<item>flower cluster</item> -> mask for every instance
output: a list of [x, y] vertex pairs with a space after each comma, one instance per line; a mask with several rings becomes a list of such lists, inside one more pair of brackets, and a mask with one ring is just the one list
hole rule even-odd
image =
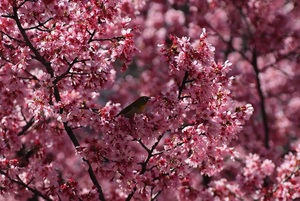
[[[294, 1], [213, 1], [199, 1], [93, 0], [89, 1], [47, 0], [1, 0], [0, 8], [0, 120], [0, 200], [169, 200], [295, 200], [300, 198], [300, 187], [299, 170], [300, 166], [299, 129], [299, 52], [300, 47], [299, 4]], [[117, 115], [123, 107], [139, 96], [151, 97], [142, 113], [138, 113], [131, 117]]]

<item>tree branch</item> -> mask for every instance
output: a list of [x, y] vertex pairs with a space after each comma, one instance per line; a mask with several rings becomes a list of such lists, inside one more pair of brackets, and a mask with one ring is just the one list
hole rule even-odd
[[[89, 168], [88, 167], [88, 172], [91, 179], [93, 183], [97, 189], [99, 195], [99, 199], [102, 201], [105, 201], [105, 198], [102, 189], [100, 185], [92, 168], [90, 161], [84, 158], [81, 159], [85, 162], [86, 162]], [[68, 135], [72, 142], [75, 147], [75, 148], [80, 146], [80, 145], [71, 128], [67, 124], [67, 122], [64, 122], [63, 124]]]
[[179, 88], [178, 99], [181, 99], [181, 95], [186, 83], [187, 83], [188, 76], [188, 72], [186, 71], [185, 70], [185, 74], [180, 87]]
[[254, 50], [251, 52], [253, 53], [252, 58], [252, 65], [255, 72], [255, 76], [257, 85], [257, 89], [260, 100], [260, 105], [262, 116], [264, 128], [265, 137], [264, 142], [266, 148], [269, 149], [269, 132], [268, 119], [266, 110], [265, 105], [265, 98], [262, 91], [261, 84], [259, 77], [259, 73], [260, 73], [258, 68], [257, 59], [257, 55], [255, 47]]
[[[165, 134], [164, 132], [163, 134], [159, 135], [156, 142], [154, 144], [151, 149], [147, 148], [147, 146], [141, 142], [143, 141], [139, 140], [141, 139], [137, 140], [146, 151], [147, 151], [148, 155], [144, 162], [138, 163], [143, 166], [142, 167], [140, 173], [140, 174], [144, 174], [147, 170], [147, 165], [152, 156], [154, 156], [153, 153], [153, 152]], [[137, 186], [136, 188], [135, 186], [131, 193], [127, 196], [126, 201], [132, 200], [131, 199], [136, 191], [137, 190]]]
[[155, 143], [150, 150], [147, 148], [149, 151], [148, 150], [148, 155], [145, 161], [141, 163], [142, 167], [140, 173], [141, 174], [145, 173], [147, 169], [146, 168], [148, 163], [150, 159], [153, 155], [153, 152], [157, 146], [164, 135], [166, 133], [164, 133], [160, 135]]
[[[33, 45], [28, 37], [26, 33], [26, 31], [22, 26], [20, 20], [18, 16], [18, 9], [21, 6], [17, 7], [13, 7], [13, 11], [14, 15], [12, 17], [16, 22], [17, 26], [21, 33], [24, 39], [26, 44], [34, 54], [35, 59], [36, 59], [42, 63], [46, 68], [47, 71], [50, 75], [52, 79], [54, 77], [54, 73], [52, 68], [51, 67], [51, 63], [44, 58], [40, 53]], [[99, 196], [100, 201], [105, 201], [104, 195], [101, 187], [97, 180], [96, 176], [91, 166], [91, 164], [88, 160], [84, 159], [83, 159], [88, 165], [89, 167], [88, 172], [91, 179], [93, 183], [97, 189]], [[80, 145], [72, 130], [72, 129], [69, 125], [68, 127], [68, 122], [64, 122], [63, 124], [65, 129], [75, 148], [80, 146]], [[61, 98], [60, 97], [58, 86], [54, 83], [53, 91], [56, 102], [60, 102]], [[59, 113], [62, 114], [63, 112], [63, 108], [60, 108]], [[76, 60], [75, 58], [74, 63]]]
[[16, 135], [19, 136], [24, 135], [27, 131], [33, 124], [35, 120], [34, 121], [34, 117], [31, 117], [31, 118], [27, 123], [22, 129], [21, 132], [20, 132]]
[[54, 73], [51, 67], [51, 66], [50, 62], [47, 61], [33, 45], [28, 37], [26, 33], [26, 31], [22, 26], [20, 20], [18, 16], [18, 7], [13, 7], [13, 11], [14, 15], [12, 17], [15, 21], [20, 32], [25, 41], [26, 44], [34, 54], [35, 59], [36, 59], [42, 63], [46, 68], [47, 72], [52, 76], [50, 77], [54, 77]]
[[[48, 19], [44, 22], [40, 22], [35, 18], [38, 22], [38, 25], [32, 27], [26, 28], [24, 28], [25, 31], [33, 29], [36, 29], [41, 31], [50, 32], [50, 30], [47, 30], [48, 28], [44, 26], [46, 23], [53, 19], [51, 16], [49, 19]], [[42, 27], [46, 30], [44, 30], [39, 27]]]
[[0, 174], [4, 175], [7, 178], [12, 182], [18, 184], [16, 185], [24, 186], [22, 187], [26, 188], [34, 194], [39, 196], [45, 200], [48, 201], [52, 201], [52, 199], [51, 199], [45, 195], [41, 193], [41, 192], [34, 188], [29, 186], [29, 184], [32, 180], [27, 184], [23, 182], [19, 176], [17, 175], [18, 180], [13, 179], [7, 174], [9, 173], [6, 173], [2, 170], [0, 170]]

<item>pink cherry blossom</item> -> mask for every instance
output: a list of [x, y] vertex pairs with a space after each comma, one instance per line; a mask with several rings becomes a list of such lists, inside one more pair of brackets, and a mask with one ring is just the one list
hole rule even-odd
[[[199, 1], [93, 0], [89, 1], [43, 0], [2, 0], [0, 4], [0, 93], [0, 200], [102, 200], [176, 200], [180, 201], [223, 200], [298, 200], [300, 196], [300, 162], [299, 130], [300, 114], [299, 83], [300, 27], [299, 2], [277, 0], [271, 1], [213, 1]], [[140, 96], [150, 97], [143, 112], [137, 112], [130, 118], [117, 114]]]

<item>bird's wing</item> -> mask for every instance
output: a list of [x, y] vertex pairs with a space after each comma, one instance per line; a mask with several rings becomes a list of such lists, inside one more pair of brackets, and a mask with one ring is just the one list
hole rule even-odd
[[129, 105], [119, 112], [116, 116], [116, 117], [123, 114], [129, 113], [132, 109], [132, 107], [133, 109], [132, 104]]

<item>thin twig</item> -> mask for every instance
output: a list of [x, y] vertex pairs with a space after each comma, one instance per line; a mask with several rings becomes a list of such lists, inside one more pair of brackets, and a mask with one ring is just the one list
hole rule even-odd
[[186, 71], [185, 70], [185, 75], [184, 76], [180, 87], [179, 88], [178, 99], [181, 99], [181, 95], [186, 83], [187, 83], [188, 76], [188, 72]]
[[51, 199], [45, 195], [43, 194], [35, 188], [29, 186], [30, 181], [28, 184], [24, 183], [18, 175], [17, 176], [18, 180], [13, 179], [7, 174], [9, 173], [6, 173], [2, 170], [0, 170], [0, 174], [1, 174], [7, 178], [10, 180], [8, 181], [10, 181], [26, 188], [34, 194], [38, 195], [39, 196], [45, 200], [50, 201], [52, 201], [52, 199]]
[[16, 135], [19, 136], [24, 135], [33, 124], [35, 120], [34, 121], [34, 117], [31, 117], [31, 118], [27, 123], [22, 129], [21, 132], [20, 132]]

